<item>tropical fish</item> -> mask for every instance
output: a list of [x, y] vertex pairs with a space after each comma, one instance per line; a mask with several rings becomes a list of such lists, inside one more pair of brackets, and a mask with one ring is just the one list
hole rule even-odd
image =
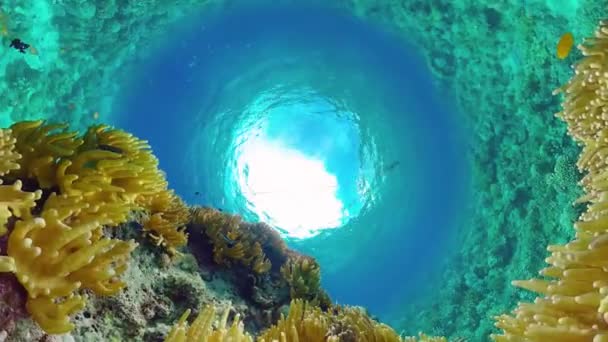
[[100, 119], [99, 118], [99, 112], [94, 112], [93, 115], [92, 114], [94, 120]]
[[558, 58], [561, 59], [565, 59], [569, 54], [574, 44], [574, 38], [572, 34], [573, 33], [568, 32], [564, 34], [563, 34], [559, 41], [557, 45], [556, 52]]
[[25, 50], [31, 47], [30, 46], [30, 45], [22, 41], [18, 38], [16, 38], [12, 40], [10, 44], [10, 47], [12, 47], [19, 51], [20, 53], [25, 54]]
[[123, 152], [123, 150], [117, 147], [109, 145], [103, 144], [101, 144], [97, 146], [101, 150], [107, 151], [120, 154], [124, 153]]

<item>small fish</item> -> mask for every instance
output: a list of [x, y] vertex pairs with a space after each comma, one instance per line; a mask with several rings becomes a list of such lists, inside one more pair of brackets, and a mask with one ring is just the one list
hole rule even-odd
[[124, 153], [123, 152], [123, 150], [117, 147], [116, 147], [109, 145], [102, 144], [97, 147], [101, 150], [108, 151], [120, 154]]
[[400, 163], [399, 161], [395, 161], [393, 162], [387, 166], [385, 167], [385, 171], [390, 171], [394, 169], [401, 164]]
[[99, 118], [99, 112], [94, 112], [92, 116], [94, 120], [100, 119]]
[[15, 49], [24, 54], [27, 53], [24, 51], [30, 47], [30, 45], [20, 40], [19, 38], [16, 38], [11, 41], [10, 46], [11, 47], [15, 48]]
[[32, 55], [37, 55], [39, 54], [37, 49], [35, 47], [31, 46], [30, 46], [28, 50]]
[[75, 109], [76, 107], [77, 106], [73, 103], [69, 103], [68, 105], [68, 109], [71, 111]]
[[200, 192], [197, 191], [194, 193], [196, 196], [200, 195]]
[[565, 59], [570, 53], [574, 44], [574, 36], [569, 31], [561, 36], [556, 48], [556, 54], [558, 59]]
[[235, 246], [237, 242], [229, 238], [227, 235], [220, 233], [221, 237], [224, 239], [227, 244], [228, 247], [231, 248]]

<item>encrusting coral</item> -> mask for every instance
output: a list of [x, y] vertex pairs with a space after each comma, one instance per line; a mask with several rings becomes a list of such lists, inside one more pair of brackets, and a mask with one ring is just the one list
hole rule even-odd
[[[111, 238], [104, 233], [103, 227], [115, 227], [126, 222], [131, 211], [148, 209], [145, 205], [156, 205], [153, 200], [147, 201], [142, 197], [152, 198], [166, 190], [167, 183], [148, 144], [125, 132], [102, 126], [91, 127], [81, 139], [74, 133], [65, 131], [66, 125], [47, 125], [41, 121], [19, 122], [2, 132], [0, 151], [10, 162], [2, 163], [2, 181], [13, 183], [9, 185], [0, 185], [0, 233], [9, 232], [6, 255], [0, 256], [0, 271], [13, 273], [28, 293], [26, 306], [29, 313], [46, 333], [65, 333], [74, 328], [68, 317], [84, 307], [86, 299], [79, 293], [83, 288], [100, 295], [114, 295], [126, 285], [119, 277], [125, 272], [130, 253], [138, 245], [134, 242]], [[172, 214], [180, 213], [169, 206], [164, 209]], [[168, 228], [158, 234], [170, 235], [172, 231]], [[31, 191], [21, 191], [25, 182]], [[177, 221], [184, 222], [184, 209], [181, 215]]]
[[229, 328], [227, 324], [230, 309], [225, 309], [215, 329], [213, 325], [216, 314], [214, 306], [208, 306], [202, 310], [194, 321], [189, 326], [186, 321], [191, 311], [187, 310], [173, 327], [164, 342], [252, 342], [253, 338], [249, 334], [244, 331], [243, 325], [237, 314]]
[[495, 341], [608, 341], [608, 196], [608, 90], [608, 21], [602, 21], [594, 38], [585, 40], [579, 48], [584, 57], [575, 67], [575, 74], [568, 83], [555, 92], [564, 94], [563, 110], [556, 115], [567, 122], [569, 134], [584, 147], [577, 164], [584, 177], [581, 182], [586, 193], [578, 202], [587, 203], [587, 209], [575, 225], [575, 239], [564, 245], [549, 245], [548, 250], [552, 254], [546, 260], [549, 265], [540, 272], [543, 278], [512, 282], [516, 286], [539, 293], [534, 303], [520, 303], [514, 311], [514, 316], [504, 315], [498, 316], [496, 326], [504, 330], [503, 335], [492, 335]]

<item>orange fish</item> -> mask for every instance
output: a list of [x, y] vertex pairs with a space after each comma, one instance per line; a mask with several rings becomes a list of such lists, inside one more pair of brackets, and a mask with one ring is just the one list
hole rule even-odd
[[573, 33], [568, 32], [564, 34], [563, 34], [559, 41], [557, 45], [556, 52], [557, 58], [560, 59], [565, 59], [570, 53], [574, 44], [574, 38], [572, 34]]
[[31, 46], [30, 46], [28, 50], [29, 50], [30, 53], [34, 55], [38, 55], [38, 51], [35, 47]]
[[68, 106], [68, 108], [70, 111], [75, 109], [76, 107], [74, 103], [69, 103]]
[[97, 120], [98, 118], [99, 120], [99, 114], [98, 112], [94, 112], [93, 115], [93, 119]]

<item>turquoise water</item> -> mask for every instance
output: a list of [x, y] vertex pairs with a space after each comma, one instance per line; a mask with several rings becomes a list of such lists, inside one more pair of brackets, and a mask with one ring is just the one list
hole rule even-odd
[[[149, 140], [171, 185], [189, 204], [213, 206], [253, 221], [261, 220], [276, 228], [292, 248], [317, 258], [322, 266], [322, 283], [336, 302], [363, 305], [398, 331], [410, 335], [424, 333], [481, 342], [497, 330], [494, 317], [512, 310], [519, 301], [533, 301], [536, 294], [511, 286], [511, 280], [534, 278], [545, 264], [547, 244], [566, 243], [574, 237], [572, 226], [585, 207], [571, 203], [583, 193], [576, 183], [582, 178], [575, 165], [580, 149], [567, 134], [566, 124], [555, 117], [562, 99], [551, 92], [572, 77], [572, 66], [582, 55], [576, 48], [563, 60], [556, 58], [556, 42], [566, 32], [573, 33], [576, 45], [591, 35], [606, 12], [606, 3], [597, 0], [421, 1], [336, 1], [328, 4], [298, 0], [264, 1], [148, 0], [144, 1], [10, 0], [0, 3], [1, 76], [0, 127], [6, 127], [17, 121], [41, 119], [65, 123], [82, 132], [90, 124], [109, 123]], [[36, 51], [23, 54], [8, 46], [14, 36], [32, 44]], [[129, 277], [129, 294], [144, 295], [147, 283]], [[206, 273], [191, 283], [215, 286]], [[168, 324], [175, 317], [166, 316], [151, 325]], [[192, 275], [209, 271], [189, 268]], [[109, 322], [103, 332], [115, 330]]]
[[[380, 27], [325, 6], [239, 6], [193, 17], [162, 44], [152, 58], [138, 67], [138, 76], [124, 92], [120, 126], [150, 141], [172, 186], [188, 203], [215, 206], [249, 219], [266, 221], [281, 231], [292, 247], [316, 257], [321, 264], [323, 285], [337, 302], [364, 305], [381, 318], [393, 303], [422, 291], [432, 271], [451, 249], [451, 237], [466, 211], [468, 175], [460, 116], [451, 103], [450, 96], [437, 88], [423, 59], [412, 46]], [[268, 142], [298, 157], [314, 161], [330, 177], [315, 184], [316, 171], [306, 171], [306, 163], [287, 166], [290, 156], [261, 152], [260, 142]], [[254, 172], [270, 174], [268, 182], [254, 183]], [[292, 190], [289, 184], [309, 184]]]

